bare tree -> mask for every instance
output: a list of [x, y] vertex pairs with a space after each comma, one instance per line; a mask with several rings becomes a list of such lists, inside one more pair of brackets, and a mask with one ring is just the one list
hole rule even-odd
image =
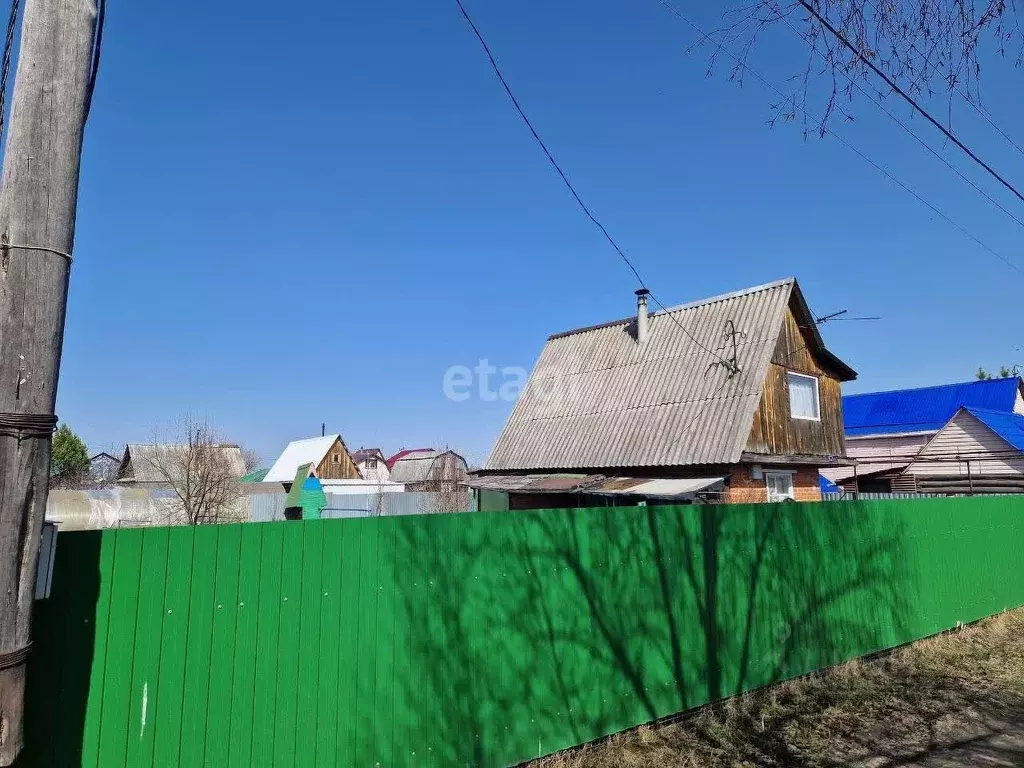
[[[730, 79], [742, 82], [750, 53], [766, 29], [786, 26], [804, 39], [809, 51], [804, 71], [794, 74], [795, 86], [787, 103], [773, 105], [777, 119], [803, 121], [805, 131], [824, 133], [835, 113], [851, 118], [842, 105], [868, 89], [883, 97], [891, 89], [871, 68], [880, 70], [912, 98], [927, 98], [942, 92], [948, 97], [948, 122], [957, 98], [962, 98], [981, 112], [979, 47], [987, 36], [998, 56], [1011, 58], [1018, 67], [1022, 59], [1022, 38], [1014, 4], [1000, 0], [785, 0], [756, 0], [724, 13], [724, 24], [700, 42], [711, 46], [710, 67], [715, 67], [723, 51], [729, 51]], [[819, 76], [828, 82], [823, 106], [811, 102]], [[668, 0], [660, 0], [672, 13], [682, 13]]]
[[262, 455], [253, 449], [244, 447], [240, 449], [245, 474], [252, 472], [259, 468], [262, 464]]
[[469, 492], [464, 483], [467, 477], [465, 460], [457, 453], [446, 446], [433, 461], [423, 482], [418, 486], [418, 490], [430, 494], [423, 505], [425, 512], [442, 513], [463, 512], [468, 510]]
[[157, 440], [144, 457], [137, 457], [135, 461], [144, 461], [149, 464], [154, 474], [174, 492], [174, 503], [167, 505], [166, 516], [168, 523], [195, 525], [243, 521], [247, 518], [240, 479], [245, 470], [242, 453], [238, 446], [224, 443], [213, 428], [205, 421], [200, 422], [187, 417], [176, 426], [173, 441]]

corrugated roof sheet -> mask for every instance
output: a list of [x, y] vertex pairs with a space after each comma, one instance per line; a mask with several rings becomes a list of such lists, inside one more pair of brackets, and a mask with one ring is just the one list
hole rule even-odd
[[558, 493], [575, 492], [581, 488], [588, 487], [605, 479], [605, 475], [561, 474], [530, 475], [472, 475], [461, 484], [476, 489], [510, 492], [548, 493]]
[[432, 449], [416, 449], [405, 453], [390, 464], [390, 481], [397, 483], [417, 483], [427, 481], [433, 469], [435, 480], [450, 479], [449, 475], [460, 477], [465, 474], [466, 463], [464, 458], [453, 451], [440, 451]]
[[891, 473], [898, 474], [909, 465], [909, 461], [895, 462], [863, 462], [852, 466], [830, 467], [821, 467], [819, 473], [833, 482], [844, 482], [855, 477], [864, 478], [873, 475]]
[[[647, 341], [641, 347], [635, 340], [633, 318], [550, 337], [487, 462], [486, 470], [563, 469], [733, 463], [741, 457], [759, 401], [762, 385], [796, 281], [789, 279], [651, 314]], [[738, 342], [739, 374], [730, 378], [723, 366], [708, 367], [715, 360], [690, 337], [709, 349], [722, 348], [727, 319], [744, 335]]]
[[1024, 451], [1024, 416], [1016, 414], [971, 407], [967, 407], [966, 410], [1014, 448]]
[[667, 478], [661, 479], [639, 478], [617, 478], [584, 490], [583, 493], [618, 496], [623, 495], [632, 495], [659, 498], [676, 498], [690, 495], [717, 485], [723, 484], [725, 478], [720, 476], [704, 478]]
[[843, 396], [844, 425], [847, 436], [937, 431], [949, 421], [960, 407], [978, 408], [1011, 414], [1015, 404], [1019, 386], [1019, 378], [1004, 378], [921, 388]]
[[385, 460], [390, 470], [396, 462], [405, 457], [414, 454], [422, 453], [423, 454], [434, 453], [434, 449], [428, 448], [418, 448], [414, 449], [403, 449]]
[[573, 474], [532, 474], [528, 475], [492, 475], [474, 476], [462, 484], [473, 488], [518, 493], [579, 493], [618, 496], [623, 495], [670, 498], [685, 496], [723, 482], [725, 477], [697, 478], [639, 478], [618, 476], [610, 478], [600, 474], [585, 475]]
[[[137, 482], [160, 483], [166, 482], [165, 470], [177, 472], [179, 461], [175, 454], [182, 455], [188, 448], [183, 444], [128, 444], [119, 472], [125, 473], [118, 479], [125, 482]], [[240, 477], [245, 473], [245, 469], [240, 447], [236, 445], [225, 444], [216, 446], [224, 463], [236, 477]]]
[[293, 481], [297, 469], [304, 464], [311, 464], [314, 468], [318, 466], [340, 435], [329, 435], [293, 441], [289, 444], [275, 462], [264, 478], [264, 482], [276, 482], [287, 483]]

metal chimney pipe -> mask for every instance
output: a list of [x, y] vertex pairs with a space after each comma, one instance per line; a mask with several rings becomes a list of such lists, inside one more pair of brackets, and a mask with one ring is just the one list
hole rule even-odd
[[648, 321], [647, 298], [650, 292], [645, 287], [635, 291], [637, 298], [637, 331], [636, 338], [638, 344], [642, 344], [646, 341], [648, 333]]

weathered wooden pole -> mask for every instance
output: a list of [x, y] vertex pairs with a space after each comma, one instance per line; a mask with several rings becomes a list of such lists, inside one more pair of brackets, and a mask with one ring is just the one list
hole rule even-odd
[[22, 746], [25, 659], [31, 646], [30, 624], [37, 554], [48, 489], [52, 432], [74, 235], [82, 140], [90, 88], [97, 9], [96, 0], [26, 0], [0, 193], [0, 766], [12, 765]]

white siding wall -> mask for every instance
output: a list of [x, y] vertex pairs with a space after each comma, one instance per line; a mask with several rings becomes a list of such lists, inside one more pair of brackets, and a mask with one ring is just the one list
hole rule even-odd
[[[993, 452], [1004, 454], [1013, 448], [968, 412], [961, 412], [942, 429], [921, 453], [918, 459], [907, 469], [907, 473], [922, 477], [943, 475], [948, 476], [959, 475], [968, 476], [967, 461], [928, 461], [929, 456], [949, 457], [958, 454], [987, 454]], [[970, 472], [971, 476], [992, 475], [1018, 475], [1024, 473], [1024, 455], [1020, 458], [970, 460]]]
[[359, 462], [358, 467], [360, 473], [365, 480], [372, 483], [385, 483], [389, 481], [390, 477], [390, 472], [385, 461], [377, 459], [375, 467], [369, 467], [367, 461]]
[[934, 433], [908, 435], [883, 435], [860, 438], [846, 438], [847, 456], [861, 460], [882, 459], [887, 461], [891, 459], [898, 461], [916, 455], [928, 442], [932, 438]]

